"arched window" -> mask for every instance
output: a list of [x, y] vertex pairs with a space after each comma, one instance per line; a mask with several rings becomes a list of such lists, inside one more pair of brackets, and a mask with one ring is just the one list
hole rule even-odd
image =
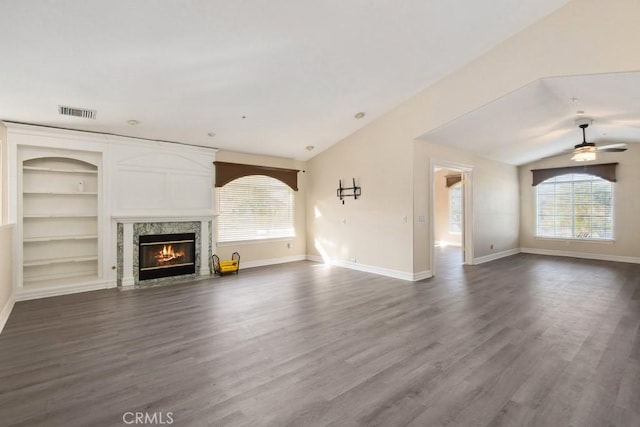
[[613, 183], [593, 175], [572, 173], [562, 175], [547, 179], [536, 186], [537, 196], [537, 237], [572, 239], [601, 240], [613, 240]]
[[227, 242], [291, 237], [295, 236], [294, 223], [294, 194], [290, 187], [279, 180], [263, 175], [251, 175], [236, 179], [217, 189], [217, 196], [219, 210], [217, 242]]

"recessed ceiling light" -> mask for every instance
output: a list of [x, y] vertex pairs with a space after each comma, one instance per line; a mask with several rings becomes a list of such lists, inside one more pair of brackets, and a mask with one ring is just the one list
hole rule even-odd
[[575, 112], [577, 113], [575, 114], [579, 115], [583, 115], [586, 113], [582, 110], [579, 110]]
[[354, 116], [356, 119], [360, 119], [364, 117], [365, 115], [365, 113], [363, 112], [359, 112], [354, 115]]
[[214, 137], [216, 135], [215, 132], [209, 132], [206, 134], [210, 137]]
[[128, 120], [128, 124], [134, 126], [139, 124], [139, 121], [137, 120], [135, 120], [131, 119], [133, 120]]
[[315, 147], [311, 145], [305, 147], [307, 151], [313, 151]]

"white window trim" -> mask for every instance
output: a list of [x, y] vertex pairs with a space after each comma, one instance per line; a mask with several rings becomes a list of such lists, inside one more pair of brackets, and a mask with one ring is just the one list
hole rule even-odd
[[[611, 216], [612, 224], [611, 228], [612, 238], [608, 239], [579, 238], [577, 237], [564, 237], [542, 236], [538, 235], [539, 218], [538, 209], [539, 209], [538, 202], [539, 202], [538, 195], [538, 186], [534, 187], [535, 211], [534, 213], [535, 217], [535, 224], [534, 237], [538, 240], [561, 241], [579, 243], [577, 242], [588, 243], [613, 244], [616, 242], [616, 225], [615, 214], [616, 186], [611, 183]], [[539, 185], [545, 182], [543, 181]], [[602, 179], [604, 178], [596, 177]]]
[[[259, 238], [251, 238], [235, 240], [219, 240], [220, 232], [220, 225], [221, 211], [218, 206], [218, 220], [215, 225], [215, 231], [216, 235], [215, 244], [218, 247], [242, 245], [252, 245], [271, 242], [282, 241], [293, 241], [296, 236], [296, 193], [291, 190], [291, 234], [279, 236]], [[216, 203], [220, 203], [219, 194], [218, 192], [216, 195]], [[274, 178], [264, 175], [264, 177], [283, 182]], [[238, 178], [239, 179], [250, 177], [251, 175]], [[282, 184], [286, 186], [286, 184], [282, 182]], [[226, 184], [227, 185], [236, 180]]]
[[586, 238], [582, 239], [574, 238], [550, 237], [542, 236], [534, 236], [536, 240], [560, 241], [564, 242], [581, 243], [585, 243], [608, 244], [613, 244], [617, 241], [614, 239], [592, 239]]
[[246, 240], [228, 241], [217, 241], [216, 244], [217, 247], [233, 246], [252, 245], [269, 243], [274, 242], [293, 242], [296, 236], [286, 237], [269, 238], [259, 239]]

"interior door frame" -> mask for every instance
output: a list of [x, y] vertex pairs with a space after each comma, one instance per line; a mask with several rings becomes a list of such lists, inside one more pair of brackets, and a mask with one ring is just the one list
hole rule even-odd
[[454, 169], [462, 171], [463, 199], [463, 237], [462, 245], [464, 253], [463, 260], [464, 265], [474, 265], [473, 246], [474, 237], [473, 226], [473, 167], [470, 165], [431, 158], [429, 175], [430, 177], [430, 205], [429, 209], [430, 213], [429, 218], [429, 263], [432, 275], [436, 274], [434, 261], [435, 233], [435, 222], [434, 218], [435, 214], [435, 168], [440, 167], [446, 169]]

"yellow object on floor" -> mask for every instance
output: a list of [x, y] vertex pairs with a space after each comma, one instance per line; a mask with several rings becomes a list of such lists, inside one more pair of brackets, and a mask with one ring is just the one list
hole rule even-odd
[[233, 252], [231, 260], [220, 261], [219, 257], [215, 253], [212, 257], [213, 269], [215, 274], [220, 276], [227, 273], [238, 273], [239, 269], [240, 260], [240, 256], [238, 252]]

